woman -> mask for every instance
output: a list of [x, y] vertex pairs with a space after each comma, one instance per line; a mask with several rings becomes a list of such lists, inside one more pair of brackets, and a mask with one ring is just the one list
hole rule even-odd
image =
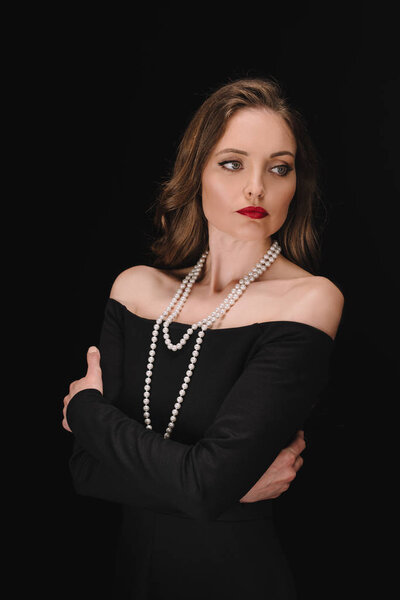
[[160, 234], [153, 243], [154, 266], [134, 266], [116, 277], [106, 307], [99, 349], [89, 348], [87, 376], [72, 383], [64, 400], [63, 427], [76, 436], [70, 465], [76, 492], [124, 504], [124, 515], [119, 543], [115, 598], [240, 599], [253, 597], [278, 600], [296, 598], [293, 581], [274, 531], [271, 500], [286, 489], [302, 462], [300, 455], [305, 446], [301, 429], [328, 380], [330, 356], [343, 308], [343, 295], [329, 279], [314, 274], [309, 266], [319, 250], [313, 217], [318, 207], [315, 153], [299, 114], [288, 105], [277, 83], [266, 79], [241, 79], [219, 88], [201, 105], [183, 136], [171, 179], [164, 184], [155, 215]]

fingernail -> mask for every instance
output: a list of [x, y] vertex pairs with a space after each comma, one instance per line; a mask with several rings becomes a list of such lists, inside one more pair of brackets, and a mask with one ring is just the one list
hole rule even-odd
[[89, 346], [88, 352], [91, 353], [97, 352], [97, 348], [95, 346], [91, 346], [90, 348]]

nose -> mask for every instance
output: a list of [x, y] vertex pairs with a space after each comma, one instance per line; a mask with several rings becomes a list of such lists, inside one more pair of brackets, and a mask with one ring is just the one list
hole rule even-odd
[[264, 192], [253, 193], [251, 190], [247, 190], [245, 194], [248, 201], [251, 202], [256, 202], [257, 200], [262, 198], [264, 194]]
[[263, 183], [261, 178], [253, 179], [249, 180], [244, 190], [245, 195], [247, 200], [251, 202], [256, 202], [264, 196], [264, 190]]

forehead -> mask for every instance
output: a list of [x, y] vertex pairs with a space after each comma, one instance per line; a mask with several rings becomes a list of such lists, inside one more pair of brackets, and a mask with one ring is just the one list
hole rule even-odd
[[283, 150], [289, 150], [295, 153], [296, 149], [296, 142], [289, 126], [283, 118], [275, 112], [261, 107], [239, 109], [228, 120], [225, 131], [216, 146], [216, 151], [226, 147], [232, 147], [252, 152], [271, 152]]

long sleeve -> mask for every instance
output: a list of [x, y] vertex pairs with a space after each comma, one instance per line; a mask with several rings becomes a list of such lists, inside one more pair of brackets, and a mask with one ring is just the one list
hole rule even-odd
[[74, 453], [69, 462], [76, 492], [161, 512], [169, 511], [194, 518], [215, 519], [243, 497], [262, 475], [291, 437], [303, 424], [327, 382], [329, 374], [329, 361], [333, 343], [327, 334], [315, 328], [299, 323], [289, 322], [283, 327], [269, 327], [260, 335], [255, 352], [221, 404], [214, 420], [197, 444], [184, 444], [147, 428], [143, 424], [129, 417], [114, 405], [121, 383], [123, 332], [118, 318], [109, 313], [103, 325], [100, 344], [105, 395], [94, 389], [83, 390], [75, 395], [68, 405], [67, 418], [76, 439]]

